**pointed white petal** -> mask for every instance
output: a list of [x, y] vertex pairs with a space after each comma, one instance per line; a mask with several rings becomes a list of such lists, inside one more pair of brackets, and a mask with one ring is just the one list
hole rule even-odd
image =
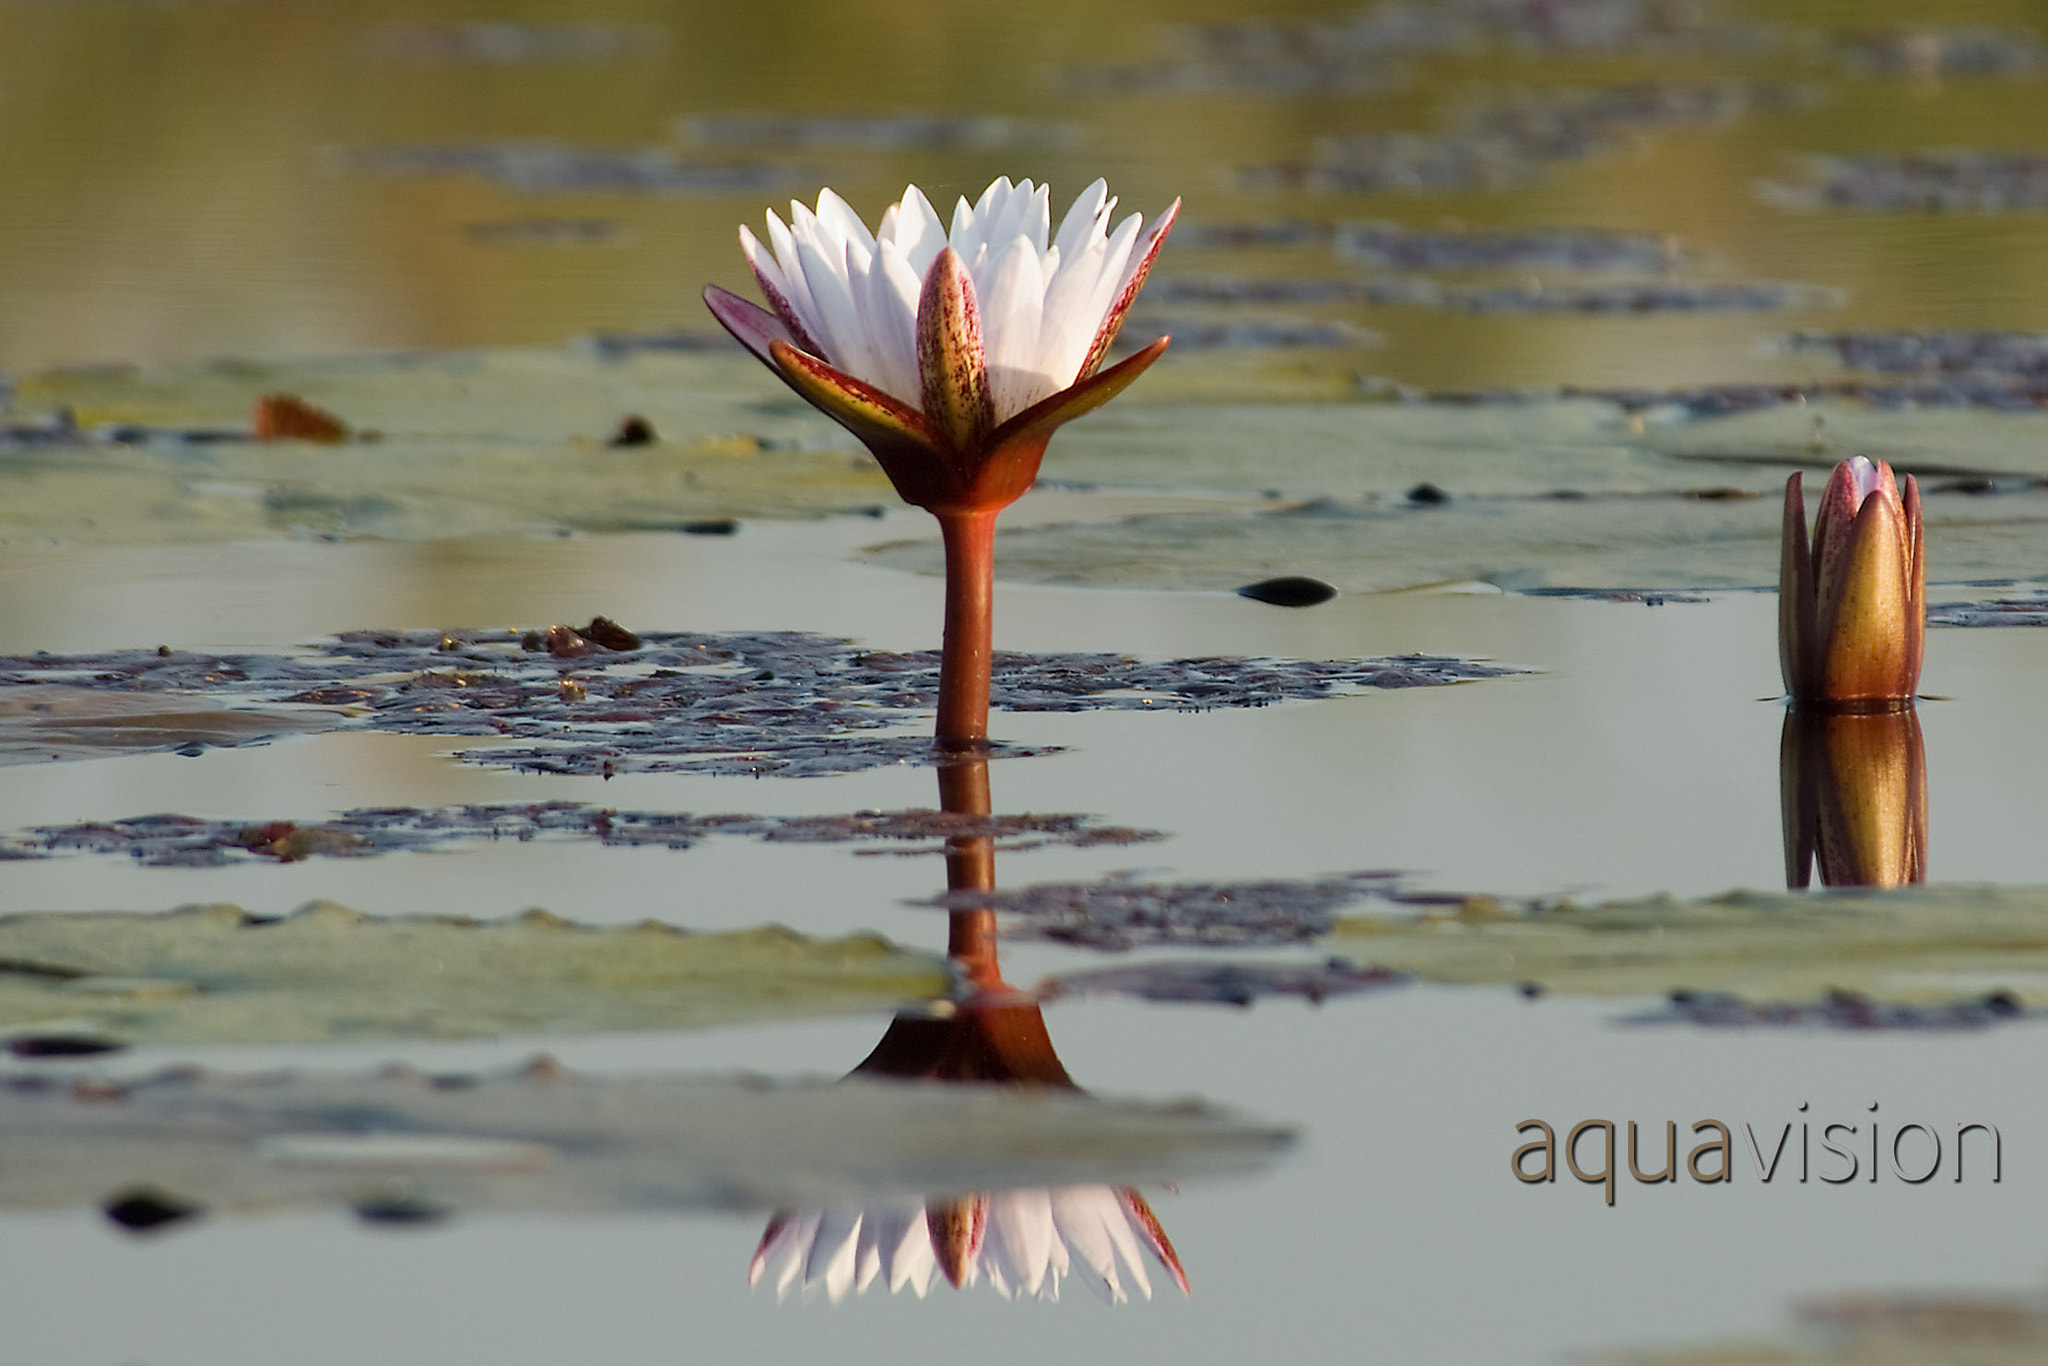
[[862, 256], [872, 256], [875, 248], [875, 239], [861, 219], [842, 198], [827, 187], [821, 190], [818, 201], [817, 216], [820, 223], [827, 226], [841, 239], [860, 245]]
[[990, 1198], [989, 1232], [984, 1257], [993, 1280], [996, 1268], [1001, 1268], [1008, 1283], [1022, 1294], [1039, 1295], [1051, 1270], [1056, 1237], [1048, 1190], [1040, 1188], [1015, 1190], [993, 1194]]
[[893, 240], [882, 239], [875, 262], [865, 277], [866, 295], [862, 305], [876, 362], [875, 385], [914, 408], [922, 406], [922, 388], [917, 356], [916, 315], [921, 283]]
[[784, 279], [789, 288], [788, 299], [794, 313], [814, 342], [821, 346], [825, 344], [820, 332], [820, 318], [790, 229], [771, 211], [767, 216], [769, 239]]
[[857, 1210], [828, 1210], [823, 1213], [804, 1268], [804, 1282], [806, 1290], [822, 1288], [832, 1304], [840, 1302], [852, 1287], [855, 1279], [861, 1211]]
[[1051, 1206], [1059, 1235], [1081, 1264], [1080, 1276], [1104, 1302], [1122, 1303], [1127, 1299], [1118, 1273], [1116, 1244], [1109, 1230], [1112, 1220], [1117, 1226], [1126, 1227], [1125, 1215], [1113, 1191], [1104, 1186], [1063, 1188], [1052, 1192]]
[[873, 373], [873, 361], [845, 275], [844, 246], [836, 265], [827, 258], [823, 246], [797, 235], [798, 252], [818, 316], [820, 330], [812, 336], [832, 353], [822, 358], [857, 378], [868, 379]]
[[1055, 391], [1057, 387], [1040, 367], [1039, 338], [1045, 293], [1039, 258], [1027, 239], [1013, 237], [998, 260], [989, 289], [981, 294], [983, 334], [995, 421], [999, 423]]
[[1062, 221], [1054, 242], [1066, 261], [1073, 261], [1093, 242], [1102, 239], [1105, 215], [1103, 209], [1108, 197], [1106, 181], [1097, 178], [1075, 201]]
[[948, 244], [945, 226], [929, 201], [915, 185], [909, 185], [900, 203], [901, 211], [897, 222], [896, 239], [917, 278], [921, 280], [940, 250]]

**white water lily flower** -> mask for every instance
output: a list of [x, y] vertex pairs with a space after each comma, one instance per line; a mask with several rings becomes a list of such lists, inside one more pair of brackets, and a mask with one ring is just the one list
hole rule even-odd
[[938, 511], [1000, 508], [1030, 487], [1051, 430], [1118, 393], [1163, 351], [1164, 339], [1107, 371], [1097, 372], [1177, 213], [1178, 201], [1148, 226], [1137, 213], [1115, 221], [1115, 200], [1099, 179], [1077, 199], [1054, 232], [1047, 188], [1001, 177], [972, 204], [960, 199], [947, 225], [919, 189], [911, 185], [872, 232], [835, 192], [822, 190], [814, 210], [793, 202], [789, 224], [769, 212], [766, 244], [742, 227], [741, 245], [771, 312], [713, 285], [705, 290], [707, 305], [724, 326], [804, 397], [853, 431], [876, 454], [906, 500]]
[[879, 1282], [895, 1293], [907, 1287], [922, 1298], [939, 1276], [962, 1288], [985, 1278], [1005, 1299], [1023, 1295], [1056, 1300], [1062, 1279], [1073, 1274], [1106, 1302], [1123, 1303], [1133, 1289], [1148, 1299], [1152, 1293], [1146, 1254], [1166, 1270], [1185, 1294], [1188, 1286], [1177, 1256], [1142, 1196], [1105, 1185], [1014, 1190], [933, 1203], [914, 1198], [853, 1208], [778, 1214], [769, 1224], [749, 1269], [749, 1284], [770, 1280], [780, 1298], [799, 1288], [807, 1297], [821, 1293], [834, 1304]]

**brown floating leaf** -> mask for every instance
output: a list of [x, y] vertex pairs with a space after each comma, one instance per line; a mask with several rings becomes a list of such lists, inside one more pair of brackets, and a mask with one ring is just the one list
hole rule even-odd
[[253, 411], [253, 427], [256, 438], [261, 441], [299, 440], [323, 444], [341, 444], [348, 439], [348, 428], [339, 418], [291, 394], [275, 393], [258, 398]]

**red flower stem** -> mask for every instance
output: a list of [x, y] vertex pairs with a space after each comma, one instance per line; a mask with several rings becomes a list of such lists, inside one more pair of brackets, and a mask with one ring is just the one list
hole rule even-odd
[[[948, 956], [960, 964], [966, 978], [977, 987], [989, 988], [1000, 984], [996, 937], [996, 913], [985, 906], [953, 909], [949, 915]], [[943, 762], [938, 770], [941, 807], [945, 812], [987, 817], [992, 808], [986, 756]], [[948, 840], [945, 854], [948, 888], [952, 892], [990, 892], [995, 887], [994, 838], [988, 835], [958, 837]]]
[[945, 611], [936, 732], [939, 745], [947, 750], [980, 751], [986, 748], [992, 650], [992, 606], [995, 509], [936, 513], [942, 530], [946, 580]]

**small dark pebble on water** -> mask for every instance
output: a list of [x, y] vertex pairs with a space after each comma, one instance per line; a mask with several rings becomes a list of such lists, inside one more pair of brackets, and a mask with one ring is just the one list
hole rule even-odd
[[658, 438], [651, 424], [643, 417], [633, 415], [625, 418], [606, 442], [607, 446], [614, 448], [643, 446], [655, 444]]
[[1406, 495], [1410, 503], [1420, 506], [1437, 506], [1450, 502], [1450, 495], [1440, 487], [1430, 482], [1425, 481], [1410, 489]]
[[196, 1217], [201, 1211], [200, 1207], [155, 1189], [140, 1187], [122, 1193], [109, 1200], [103, 1207], [103, 1212], [110, 1221], [125, 1230], [136, 1233], [147, 1233]]
[[86, 1035], [57, 1034], [17, 1036], [7, 1041], [6, 1051], [13, 1056], [23, 1058], [61, 1058], [97, 1056], [120, 1051], [127, 1046], [119, 1041]]
[[356, 1206], [354, 1211], [358, 1218], [366, 1223], [388, 1226], [417, 1226], [441, 1222], [450, 1216], [451, 1210], [413, 1198], [394, 1197], [389, 1199], [370, 1201]]
[[1239, 596], [1271, 605], [1293, 608], [1309, 607], [1329, 601], [1338, 595], [1338, 590], [1326, 582], [1308, 576], [1284, 576], [1247, 585], [1236, 590]]
[[[739, 528], [739, 522], [731, 517], [688, 521], [680, 524], [679, 530], [684, 534], [693, 535], [728, 536], [736, 534]], [[881, 515], [877, 512], [870, 515]]]

